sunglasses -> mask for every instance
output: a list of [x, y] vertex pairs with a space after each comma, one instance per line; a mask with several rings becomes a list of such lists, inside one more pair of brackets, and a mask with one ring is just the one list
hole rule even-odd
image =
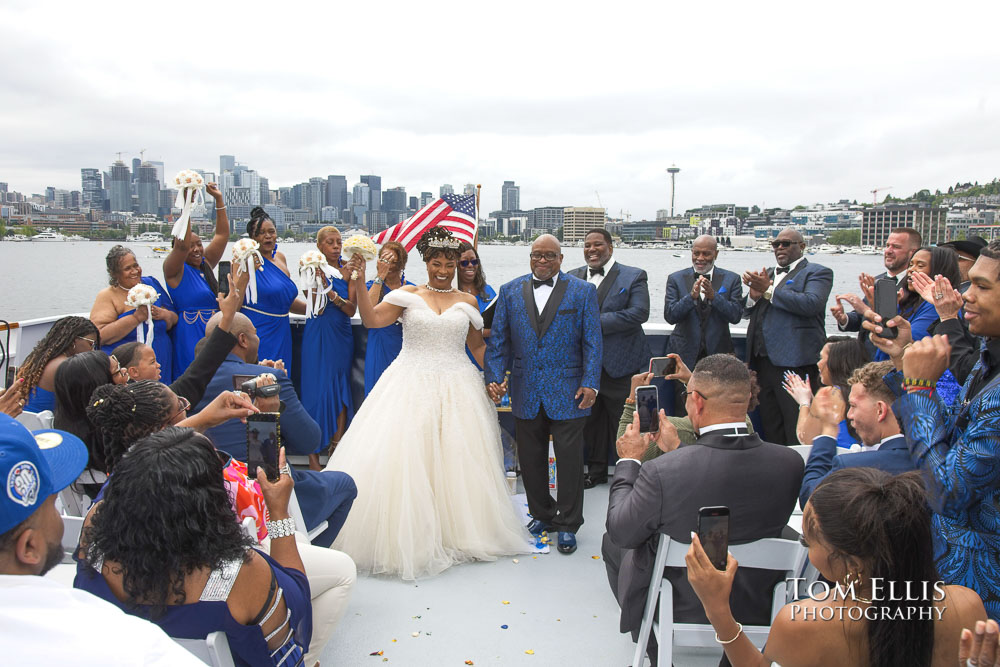
[[777, 240], [770, 243], [773, 249], [783, 248], [787, 248], [796, 243], [791, 241], [785, 240]]
[[466, 268], [470, 266], [477, 266], [481, 263], [479, 259], [470, 259], [468, 260], [461, 260], [459, 263], [461, 267]]

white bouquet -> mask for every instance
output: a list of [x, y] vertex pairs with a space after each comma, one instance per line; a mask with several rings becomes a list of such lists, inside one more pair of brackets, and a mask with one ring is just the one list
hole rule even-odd
[[236, 276], [246, 271], [249, 275], [249, 279], [245, 301], [252, 304], [257, 303], [256, 271], [263, 271], [263, 259], [259, 251], [259, 243], [249, 238], [242, 238], [233, 246], [233, 264], [237, 266]]
[[[377, 255], [377, 248], [374, 242], [369, 237], [362, 235], [356, 235], [349, 238], [343, 243], [342, 250], [342, 256], [346, 259], [350, 260], [355, 254], [360, 255], [366, 262], [375, 259]], [[352, 271], [351, 279], [356, 280], [358, 275], [357, 271]]]
[[173, 184], [177, 191], [174, 207], [182, 209], [182, 213], [172, 228], [172, 236], [178, 239], [182, 239], [186, 236], [188, 225], [193, 208], [197, 206], [204, 210], [204, 194], [205, 182], [203, 177], [195, 171], [184, 169], [173, 178]]
[[317, 250], [311, 250], [303, 254], [299, 261], [299, 274], [303, 281], [303, 288], [306, 295], [306, 317], [310, 318], [318, 314], [326, 305], [328, 300], [326, 294], [333, 283], [328, 280], [328, 286], [324, 288], [322, 275], [330, 276], [331, 270], [325, 256]]
[[[137, 341], [146, 345], [152, 345], [154, 336], [154, 324], [151, 309], [159, 297], [159, 295], [153, 287], [140, 282], [129, 290], [125, 302], [126, 305], [136, 309], [144, 306], [147, 310], [147, 318], [145, 322], [141, 323], [137, 326], [136, 337]], [[145, 324], [145, 334], [143, 334], [143, 324]]]

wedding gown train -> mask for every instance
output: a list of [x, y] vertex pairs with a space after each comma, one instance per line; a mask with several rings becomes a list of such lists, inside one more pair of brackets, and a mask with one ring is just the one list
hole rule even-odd
[[495, 560], [498, 556], [529, 552], [531, 539], [511, 504], [504, 476], [500, 435], [495, 408], [486, 394], [481, 376], [464, 352], [469, 323], [481, 330], [483, 322], [477, 309], [460, 301], [437, 315], [419, 295], [396, 289], [383, 300], [405, 308], [400, 318], [403, 326], [403, 349], [368, 395], [330, 460], [327, 469], [348, 472], [354, 479], [359, 491], [349, 516], [332, 547], [350, 554], [361, 573], [400, 575], [404, 580], [436, 574], [454, 564], [472, 560]]

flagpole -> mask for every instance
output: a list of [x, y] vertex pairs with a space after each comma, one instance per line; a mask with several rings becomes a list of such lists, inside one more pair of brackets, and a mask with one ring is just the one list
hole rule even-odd
[[478, 255], [478, 231], [479, 213], [481, 189], [481, 184], [477, 184], [476, 188], [475, 207], [475, 233], [473, 242], [473, 246]]

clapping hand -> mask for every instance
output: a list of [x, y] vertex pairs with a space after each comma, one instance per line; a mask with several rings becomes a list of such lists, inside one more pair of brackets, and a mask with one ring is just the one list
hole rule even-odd
[[835, 436], [840, 423], [845, 418], [846, 406], [840, 387], [822, 387], [812, 402], [811, 413], [823, 424], [823, 434]]
[[[874, 286], [875, 280], [872, 275], [865, 273], [861, 273], [859, 276], [859, 284], [867, 302], [873, 304], [874, 302]], [[862, 309], [858, 312], [864, 312]]]
[[913, 287], [925, 301], [934, 306], [941, 320], [957, 318], [959, 311], [965, 303], [960, 292], [954, 288], [946, 277], [938, 275], [933, 279], [921, 272], [914, 272], [910, 274]]
[[813, 393], [810, 385], [808, 382], [808, 374], [804, 381], [797, 373], [790, 371], [785, 371], [784, 375], [783, 388], [800, 406], [805, 405], [807, 406], [811, 404], [813, 399]]
[[990, 619], [985, 622], [977, 621], [974, 632], [963, 628], [960, 638], [959, 657], [959, 667], [966, 667], [971, 664], [977, 667], [1000, 667], [1000, 652], [997, 647], [1000, 643], [1000, 627], [995, 620]]
[[910, 345], [903, 354], [902, 362], [904, 377], [915, 379], [926, 380], [935, 385], [943, 373], [947, 370], [950, 357], [951, 347], [946, 336], [942, 335], [935, 335], [926, 337]]
[[742, 277], [742, 282], [749, 287], [749, 294], [750, 298], [756, 300], [760, 298], [767, 289], [771, 286], [772, 282], [771, 278], [767, 274], [766, 268], [762, 268], [760, 272], [750, 271], [745, 272]]

